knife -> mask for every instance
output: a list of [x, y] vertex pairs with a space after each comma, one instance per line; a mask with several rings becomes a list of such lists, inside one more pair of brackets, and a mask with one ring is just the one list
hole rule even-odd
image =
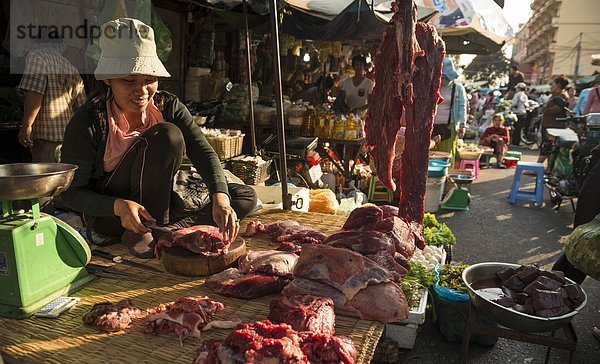
[[133, 267], [143, 269], [150, 271], [159, 273], [163, 273], [163, 271], [154, 267], [141, 263], [132, 261], [113, 254], [108, 252], [95, 249], [97, 250], [92, 250], [92, 256], [94, 256], [110, 260], [114, 262], [124, 264]]

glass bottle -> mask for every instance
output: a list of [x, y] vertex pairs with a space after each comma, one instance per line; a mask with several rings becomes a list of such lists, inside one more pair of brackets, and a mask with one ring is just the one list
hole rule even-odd
[[307, 110], [304, 112], [302, 124], [300, 132], [301, 136], [306, 137], [310, 137], [314, 136], [314, 126], [315, 112], [313, 107], [312, 106], [308, 106]]

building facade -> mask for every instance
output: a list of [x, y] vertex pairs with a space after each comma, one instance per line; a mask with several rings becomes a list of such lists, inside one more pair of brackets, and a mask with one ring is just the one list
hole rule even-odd
[[591, 74], [600, 69], [597, 65], [592, 65], [592, 54], [600, 53], [600, 18], [597, 13], [600, 5], [599, 0], [534, 0], [531, 5], [532, 16], [517, 35], [513, 51], [513, 58], [525, 74], [527, 82], [531, 84], [545, 84], [558, 75], [566, 75], [574, 80]]

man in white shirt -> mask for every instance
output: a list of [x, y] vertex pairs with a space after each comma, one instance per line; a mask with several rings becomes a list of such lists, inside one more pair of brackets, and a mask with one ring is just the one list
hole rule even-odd
[[525, 126], [527, 113], [526, 109], [527, 105], [528, 97], [525, 93], [527, 87], [525, 83], [521, 82], [515, 86], [517, 92], [515, 94], [512, 99], [511, 106], [511, 111], [513, 111], [517, 117], [517, 121], [514, 126], [513, 133], [511, 137], [511, 144], [515, 146], [519, 146], [520, 142], [521, 132], [522, 128]]
[[352, 66], [355, 72], [355, 76], [345, 79], [340, 83], [340, 87], [344, 92], [345, 96], [343, 106], [343, 111], [349, 113], [364, 114], [368, 107], [374, 84], [373, 81], [366, 77], [366, 60], [364, 56], [359, 55], [352, 58]]

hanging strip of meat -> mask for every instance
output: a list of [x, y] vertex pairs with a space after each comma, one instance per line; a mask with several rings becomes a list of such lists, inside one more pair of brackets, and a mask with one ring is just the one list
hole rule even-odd
[[[397, 28], [398, 6], [395, 2], [392, 8], [396, 12], [391, 23], [386, 27], [381, 45], [374, 57], [375, 71], [375, 85], [366, 118], [365, 125], [366, 144], [373, 147], [372, 155], [376, 166], [376, 174], [381, 182], [389, 188], [395, 190], [396, 186], [392, 179], [392, 165], [394, 154], [396, 135], [400, 128], [403, 111], [403, 107], [397, 85], [400, 77], [399, 55], [397, 39]], [[398, 3], [412, 3], [412, 0], [397, 0]]]
[[[423, 23], [416, 23], [416, 37], [422, 51], [418, 55], [414, 63], [412, 81], [414, 92], [411, 103], [405, 101], [406, 125], [405, 149], [402, 156], [401, 192], [399, 216], [406, 221], [415, 221], [422, 224], [424, 213], [424, 198], [425, 194], [428, 164], [428, 150], [436, 107], [441, 100], [439, 93], [443, 59], [445, 54], [445, 45], [433, 26]], [[407, 90], [406, 96], [411, 92]]]

